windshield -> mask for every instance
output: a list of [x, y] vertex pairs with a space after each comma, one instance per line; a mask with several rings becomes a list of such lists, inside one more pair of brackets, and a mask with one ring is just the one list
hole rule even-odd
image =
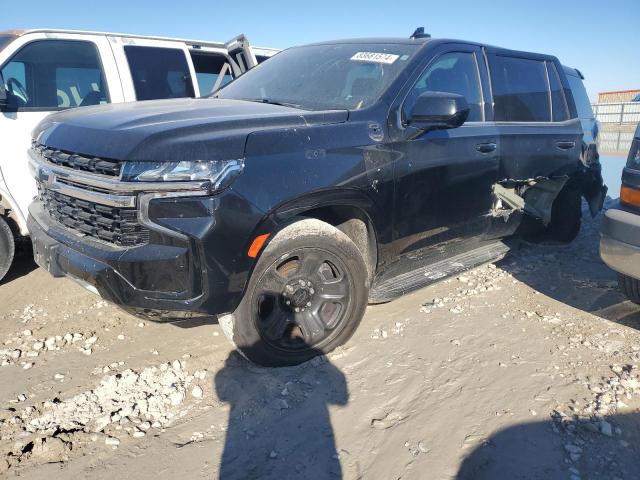
[[11, 35], [0, 35], [0, 50], [1, 50], [5, 47], [12, 41], [16, 38], [15, 36]]
[[217, 92], [213, 97], [283, 104], [311, 110], [340, 109], [360, 109], [375, 103], [408, 63], [419, 47], [415, 45], [403, 44], [334, 44], [291, 48], [280, 53], [246, 73]]

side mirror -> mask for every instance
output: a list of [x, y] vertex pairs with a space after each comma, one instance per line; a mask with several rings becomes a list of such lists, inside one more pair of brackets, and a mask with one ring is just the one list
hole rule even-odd
[[421, 94], [417, 99], [407, 119], [407, 124], [422, 133], [423, 132], [435, 129], [445, 129], [456, 128], [462, 125], [468, 117], [470, 111], [468, 103], [464, 97], [455, 93], [429, 91]]

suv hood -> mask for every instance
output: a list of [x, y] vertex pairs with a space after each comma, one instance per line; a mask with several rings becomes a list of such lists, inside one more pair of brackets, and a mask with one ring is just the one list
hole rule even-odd
[[148, 101], [78, 108], [51, 115], [43, 120], [33, 132], [34, 139], [50, 147], [78, 154], [118, 160], [149, 161], [213, 160], [243, 158], [247, 135], [257, 130], [289, 128], [345, 122], [348, 116], [348, 111], [309, 111], [264, 103], [236, 100], [207, 98]]

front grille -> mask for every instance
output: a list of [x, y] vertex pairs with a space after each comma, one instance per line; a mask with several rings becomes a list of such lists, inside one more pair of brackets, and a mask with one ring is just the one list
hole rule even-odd
[[51, 148], [41, 144], [34, 142], [32, 146], [34, 152], [47, 162], [57, 165], [87, 172], [100, 174], [110, 176], [119, 176], [124, 162], [119, 160], [106, 159], [81, 155]]
[[149, 240], [149, 230], [138, 222], [136, 208], [122, 208], [107, 206], [71, 197], [48, 189], [39, 183], [38, 188], [40, 201], [51, 218], [70, 229], [111, 244], [123, 247], [131, 247], [146, 244]]

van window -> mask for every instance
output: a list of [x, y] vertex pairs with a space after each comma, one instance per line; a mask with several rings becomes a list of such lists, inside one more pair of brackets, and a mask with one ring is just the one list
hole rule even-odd
[[482, 100], [477, 64], [474, 53], [460, 52], [445, 53], [434, 61], [420, 77], [406, 98], [403, 109], [404, 116], [408, 114], [420, 94], [429, 91], [433, 91], [453, 93], [464, 96], [470, 108], [470, 112], [467, 121], [483, 121]]
[[532, 122], [549, 122], [551, 118], [550, 111], [549, 91], [544, 61], [497, 55], [489, 55], [490, 72], [494, 102], [494, 120], [499, 121]]
[[551, 94], [552, 116], [552, 120], [555, 122], [565, 121], [569, 119], [569, 112], [564, 92], [558, 73], [554, 64], [550, 62], [547, 62], [547, 70]]
[[581, 79], [571, 75], [567, 75], [567, 77], [575, 103], [579, 118], [584, 119], [593, 119], [594, 117], [593, 110], [583, 83]]
[[110, 102], [103, 71], [98, 52], [94, 43], [82, 41], [48, 40], [30, 42], [21, 49], [3, 66], [1, 71], [9, 96], [10, 108], [17, 110], [36, 110], [45, 111], [100, 104]]
[[139, 46], [125, 46], [124, 48], [132, 77], [137, 100], [146, 100], [172, 98], [193, 97], [195, 96], [187, 61], [184, 53], [181, 49]]
[[233, 78], [233, 73], [225, 55], [195, 52], [191, 52], [191, 55], [201, 96], [208, 96], [212, 91], [220, 75], [223, 75], [218, 85], [218, 88], [230, 82]]

